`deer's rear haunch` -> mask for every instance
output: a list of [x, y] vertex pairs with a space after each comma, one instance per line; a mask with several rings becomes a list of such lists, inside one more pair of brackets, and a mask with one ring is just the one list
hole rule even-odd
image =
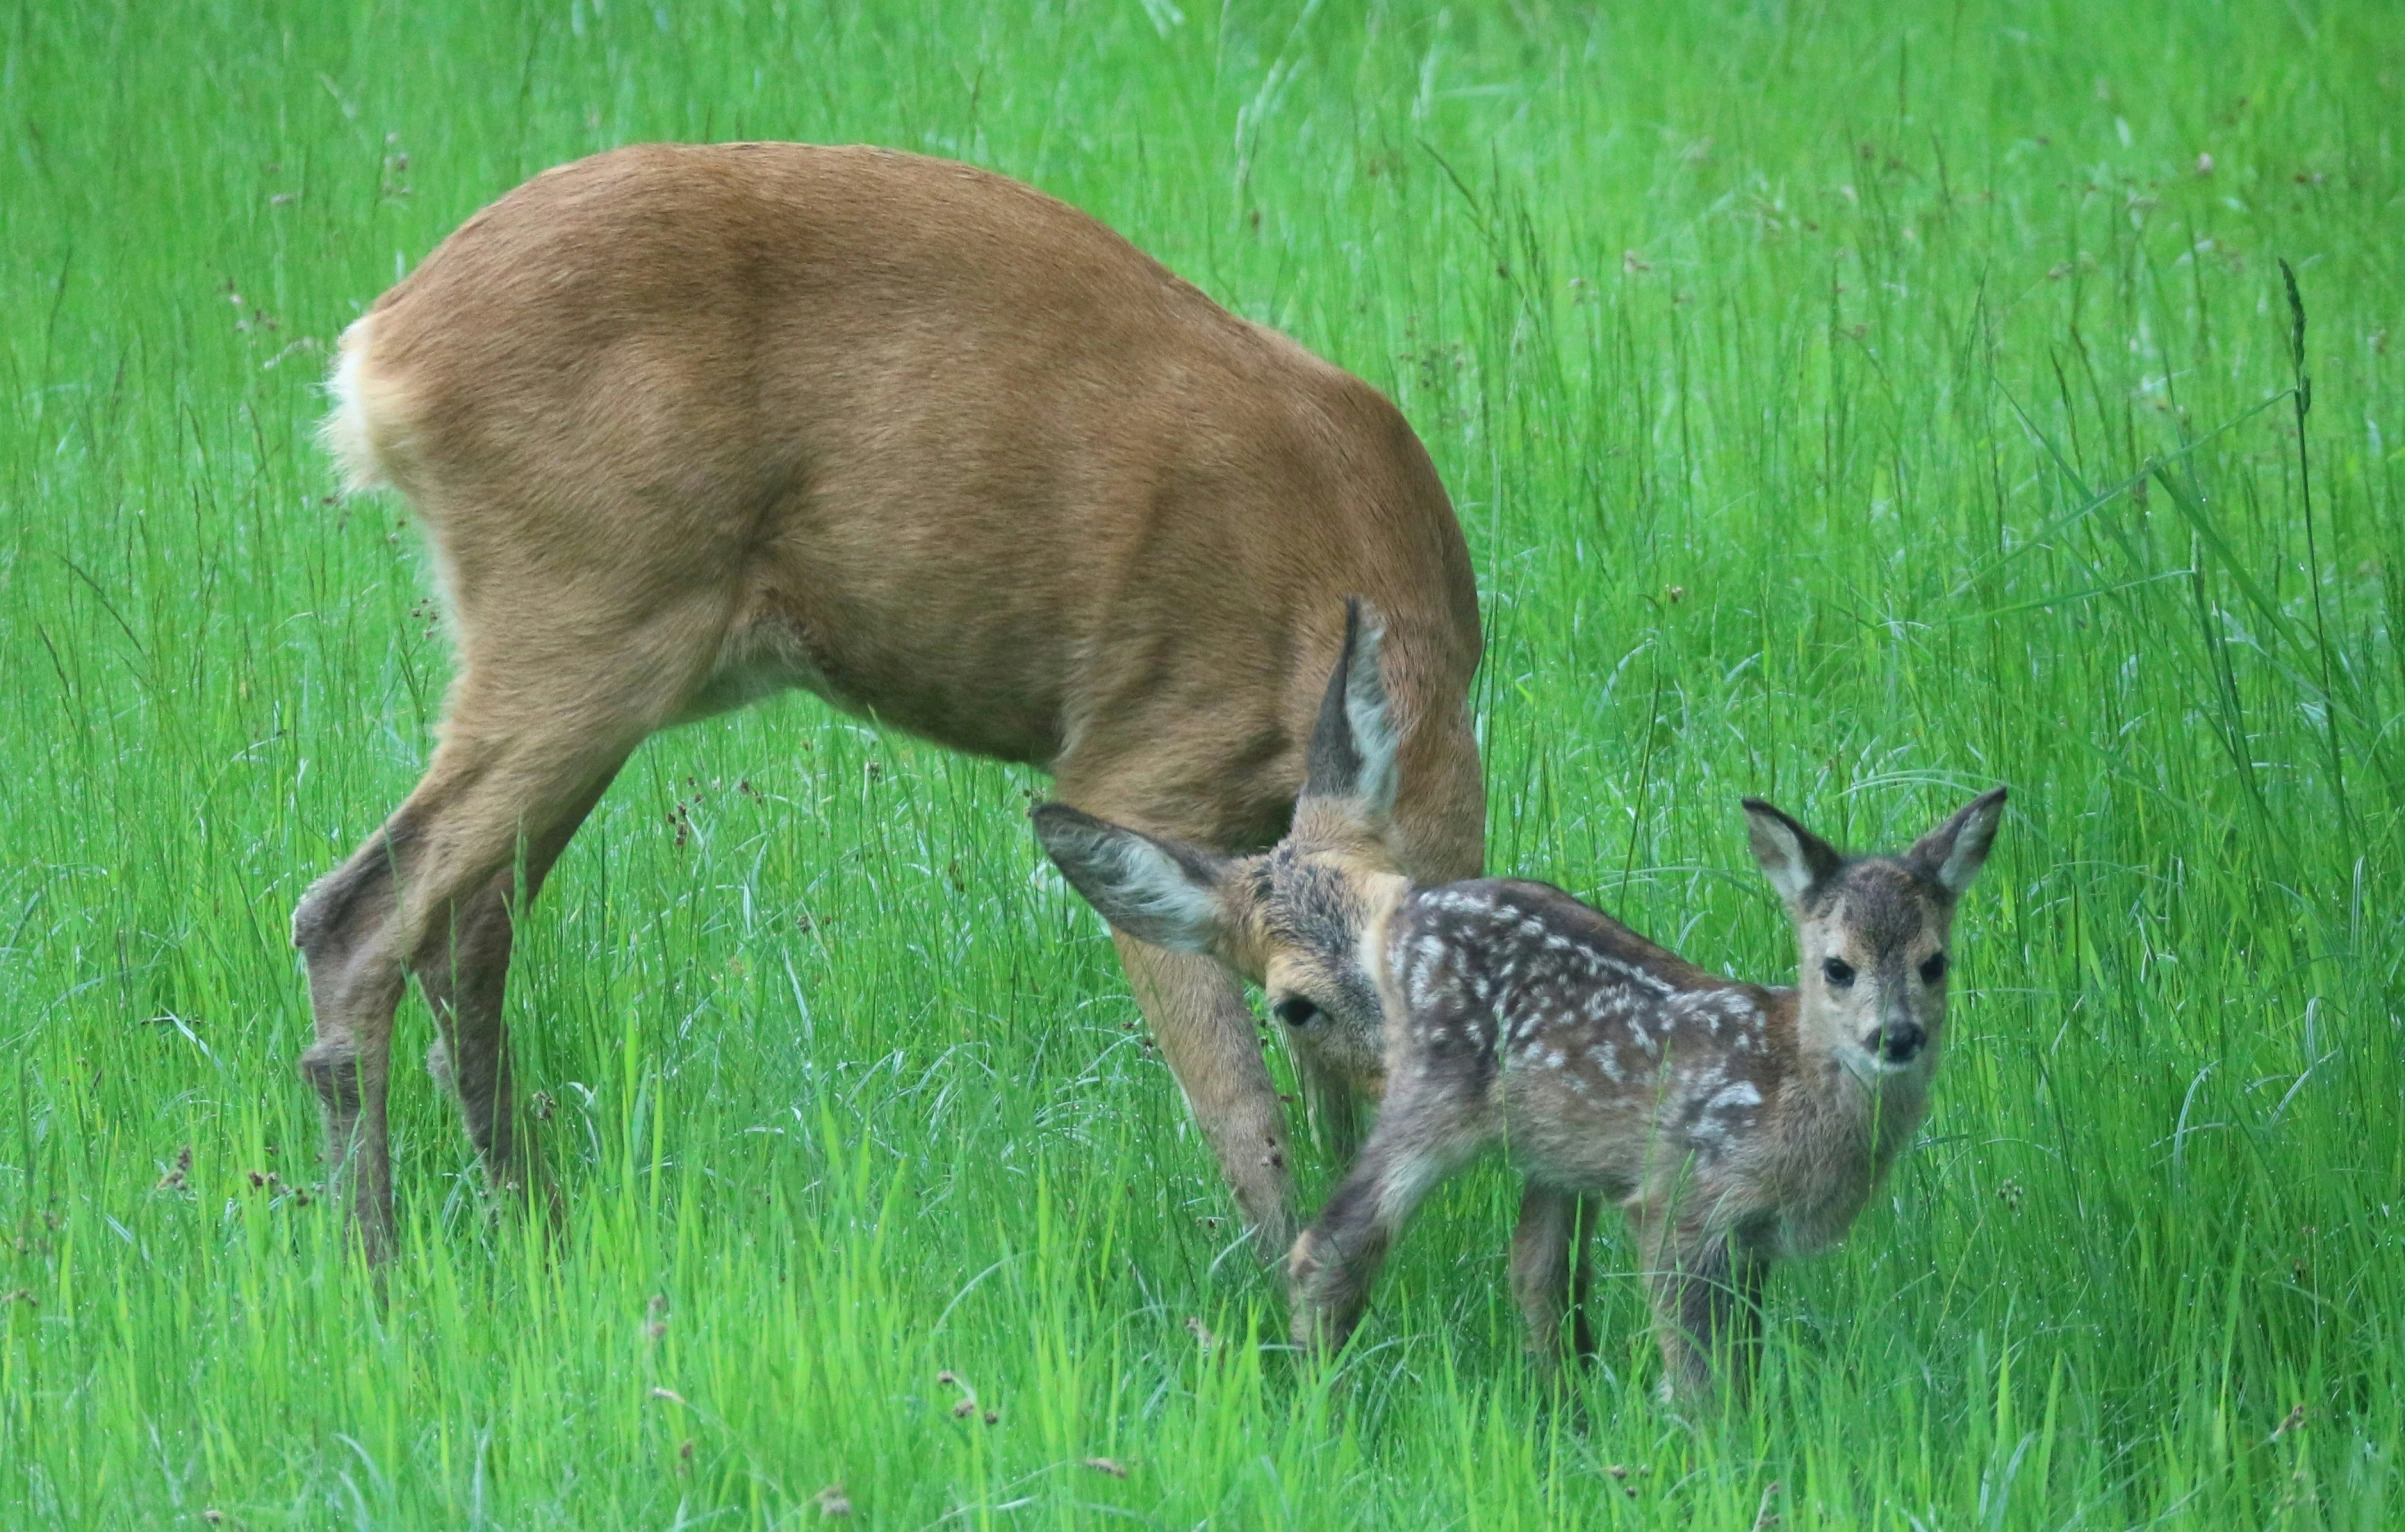
[[1617, 1203], [1630, 1221], [1653, 1300], [1670, 1395], [1707, 1394], [1716, 1356], [1751, 1353], [1762, 1278], [1774, 1258], [1822, 1249], [1844, 1233], [1920, 1122], [1943, 1038], [1953, 909], [1987, 856], [2006, 793], [1984, 793], [1900, 855], [1849, 860], [1770, 804], [1746, 800], [1752, 848], [1795, 924], [1802, 968], [1797, 988], [1765, 988], [1712, 976], [1551, 886], [1511, 879], [1417, 886], [1392, 847], [1393, 804], [1411, 769], [1395, 761], [1374, 627], [1348, 640], [1328, 688], [1292, 833], [1263, 857], [1233, 862], [1054, 807], [1038, 810], [1039, 834], [1068, 877], [1107, 917], [1160, 943], [1219, 955], [1266, 976], [1275, 1009], [1344, 1032], [1382, 1023], [1386, 1085], [1377, 1125], [1359, 1159], [1290, 1255], [1296, 1342], [1335, 1347], [1352, 1331], [1387, 1249], [1424, 1195], [1486, 1145], [1503, 1141], [1528, 1180], [1510, 1266], [1540, 1360], [1593, 1349], [1584, 1328], [1585, 1238], [1603, 1201]]
[[[431, 765], [405, 803], [295, 912], [317, 1033], [302, 1065], [323, 1098], [331, 1153], [357, 1181], [352, 1205], [371, 1254], [388, 1252], [392, 1224], [385, 1118], [394, 1005], [414, 975], [443, 1032], [435, 1059], [497, 1184], [536, 1175], [513, 1100], [502, 1000], [515, 902], [532, 895], [629, 754], [651, 732], [794, 686], [949, 746], [1047, 768], [1066, 802], [1227, 853], [1269, 845], [1287, 824], [1345, 592], [1368, 592], [1389, 612], [1412, 783], [1395, 810], [1400, 856], [1421, 877], [1474, 875], [1481, 861], [1483, 796], [1464, 694], [1480, 653], [1475, 593], [1463, 540], [1426, 453], [1388, 400], [1277, 334], [1233, 317], [1095, 221], [1020, 184], [957, 164], [867, 149], [752, 144], [623, 149], [544, 173], [469, 220], [344, 334], [327, 437], [354, 488], [389, 482], [419, 514], [452, 615], [460, 661]], [[1237, 978], [1209, 960], [1121, 940], [1130, 979], [1248, 1221], [1274, 1250], [1287, 1240], [1286, 1125]], [[1320, 1030], [1297, 1035], [1308, 1082], [1341, 1118], [1351, 1062], [1375, 1049]]]

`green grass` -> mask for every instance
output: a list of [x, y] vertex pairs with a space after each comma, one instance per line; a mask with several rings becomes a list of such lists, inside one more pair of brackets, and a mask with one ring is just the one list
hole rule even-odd
[[[1142, 3], [863, 15], [803, 4], [21, 4], [0, 19], [0, 1294], [0, 1521], [12, 1525], [805, 1526], [838, 1481], [865, 1525], [1602, 1526], [1841, 1528], [2392, 1527], [2405, 1509], [2405, 158], [2405, 33], [2384, 4], [1956, 3], [1907, 19], [1812, 3], [1456, 7]], [[1897, 840], [1979, 785], [2010, 782], [2014, 808], [1961, 932], [1955, 1039], [1924, 1142], [1838, 1252], [1777, 1274], [1765, 1385], [1752, 1411], [1689, 1429], [1657, 1412], [1636, 1284], [1603, 1284], [1604, 1361], [1574, 1399], [1549, 1399], [1521, 1361], [1501, 1267], [1512, 1185], [1491, 1168], [1449, 1186], [1413, 1229], [1341, 1374], [1307, 1379], [1277, 1350], [1278, 1295], [1229, 1244], [1228, 1204], [1091, 916], [1043, 865], [1020, 813], [1040, 778], [923, 749], [796, 699], [647, 745], [567, 857], [523, 947], [512, 995], [524, 1079], [556, 1102], [549, 1145], [574, 1213], [555, 1256], [488, 1211], [464, 1137], [414, 1068], [395, 1087], [406, 1252], [381, 1303], [317, 1195], [316, 1105], [293, 1071], [309, 1025], [287, 911], [415, 780], [448, 665], [413, 537], [390, 499], [337, 506], [311, 434], [330, 337], [468, 212], [542, 166], [625, 140], [740, 136], [871, 141], [974, 159], [1088, 207], [1214, 294], [1390, 390], [1428, 441], [1469, 530], [1493, 642], [1480, 689], [1495, 867], [1561, 881], [1710, 964], [1770, 979], [1790, 964], [1783, 921], [1746, 859], [1735, 798], [1761, 791], [1856, 845]], [[2299, 443], [2284, 256], [2302, 291], [2313, 404]], [[413, 1059], [432, 1029], [413, 999], [399, 1045]]]

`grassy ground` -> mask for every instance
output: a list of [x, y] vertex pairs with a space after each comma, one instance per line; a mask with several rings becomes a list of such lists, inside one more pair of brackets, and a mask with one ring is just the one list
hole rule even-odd
[[[579, 1527], [813, 1525], [835, 1483], [864, 1523], [2020, 1528], [2390, 1526], [2405, 1516], [2405, 735], [2405, 35], [2381, 4], [1961, 3], [1873, 23], [1813, 2], [1573, 8], [1138, 3], [868, 15], [786, 4], [23, 4], [0, 16], [0, 1523]], [[287, 911], [415, 779], [448, 661], [400, 506], [337, 503], [310, 435], [329, 338], [464, 215], [541, 166], [625, 140], [745, 136], [872, 141], [975, 159], [1090, 208], [1237, 310], [1280, 326], [1394, 394], [1426, 437], [1469, 528], [1494, 642], [1481, 685], [1496, 867], [1559, 880], [1708, 962], [1767, 979], [1791, 962], [1733, 801], [1763, 791], [1859, 845], [1903, 836], [1977, 786], [2009, 781], [2015, 807], [1960, 939], [1956, 1037], [1927, 1137], [1839, 1253], [1780, 1272], [1758, 1406], [1691, 1431], [1657, 1412], [1635, 1284], [1604, 1284], [1605, 1359], [1573, 1399], [1548, 1399], [1521, 1362], [1500, 1266], [1512, 1188], [1497, 1170], [1463, 1177], [1415, 1227], [1342, 1374], [1310, 1381], [1257, 1341], [1283, 1324], [1091, 916], [1043, 866], [1019, 811], [1042, 783], [789, 702], [648, 745], [568, 856], [524, 947], [512, 1004], [574, 1218], [556, 1259], [487, 1212], [464, 1140], [420, 1074], [395, 1089], [407, 1252], [381, 1305], [316, 1194], [316, 1107], [292, 1070], [308, 1026]], [[2284, 256], [2303, 296], [2312, 409], [2300, 421]]]

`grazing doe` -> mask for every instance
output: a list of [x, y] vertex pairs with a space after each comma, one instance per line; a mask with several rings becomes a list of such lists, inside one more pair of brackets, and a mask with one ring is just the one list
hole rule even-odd
[[1952, 913], [1989, 851], [2006, 792], [1984, 793], [1898, 856], [1849, 859], [1768, 802], [1745, 800], [1753, 852], [1796, 924], [1801, 984], [1778, 990], [1712, 976], [1552, 886], [1497, 878], [1415, 888], [1384, 841], [1397, 778], [1373, 627], [1349, 633], [1322, 707], [1292, 833], [1265, 856], [1232, 862], [1047, 805], [1036, 812], [1040, 836], [1069, 879], [1114, 923], [1164, 945], [1220, 954], [1266, 981], [1281, 1018], [1382, 1016], [1387, 1086], [1376, 1127], [1357, 1162], [1289, 1258], [1297, 1344], [1339, 1347], [1354, 1326], [1386, 1249], [1424, 1195], [1484, 1146], [1501, 1139], [1528, 1176], [1510, 1269], [1538, 1359], [1550, 1367], [1567, 1345], [1586, 1355], [1584, 1238], [1602, 1199], [1617, 1201], [1630, 1221], [1652, 1293], [1668, 1398], [1709, 1397], [1715, 1353], [1751, 1353], [1763, 1275], [1772, 1259], [1823, 1249], [1843, 1235], [1922, 1119], [1943, 1036]]
[[[328, 1146], [368, 1254], [389, 1255], [394, 1231], [386, 1117], [395, 1006], [414, 977], [442, 1034], [428, 1064], [450, 1084], [496, 1187], [540, 1177], [514, 1097], [503, 997], [517, 917], [639, 742], [660, 730], [793, 688], [947, 746], [1046, 769], [1065, 801], [1226, 852], [1269, 846], [1287, 825], [1347, 590], [1387, 605], [1411, 781], [1393, 811], [1398, 855], [1422, 878], [1472, 877], [1481, 866], [1484, 798], [1465, 694], [1481, 648], [1475, 588], [1464, 540], [1427, 453], [1389, 400], [1284, 337], [1231, 315], [1095, 220], [1016, 182], [959, 164], [869, 148], [756, 144], [628, 146], [541, 174], [472, 217], [344, 333], [326, 436], [352, 489], [390, 484], [418, 513], [449, 608], [460, 661], [431, 763], [405, 802], [295, 910], [316, 1035], [300, 1064], [322, 1099]], [[1127, 977], [1260, 1245], [1273, 1256], [1290, 1242], [1288, 1129], [1239, 980], [1212, 961], [1121, 939]], [[1350, 1053], [1297, 1039], [1307, 1079], [1341, 1142]]]

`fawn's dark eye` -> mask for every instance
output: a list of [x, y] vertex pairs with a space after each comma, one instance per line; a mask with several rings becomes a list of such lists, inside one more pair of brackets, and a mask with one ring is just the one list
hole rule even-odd
[[1833, 988], [1843, 989], [1851, 986], [1856, 976], [1854, 968], [1843, 960], [1833, 957], [1824, 961], [1822, 970], [1826, 981]]
[[1923, 981], [1928, 984], [1936, 984], [1945, 976], [1948, 966], [1947, 956], [1941, 952], [1931, 956], [1920, 965], [1919, 972]]
[[1313, 1001], [1299, 994], [1277, 1001], [1272, 1010], [1280, 1022], [1291, 1028], [1302, 1028], [1318, 1020], [1321, 1014], [1320, 1009]]

